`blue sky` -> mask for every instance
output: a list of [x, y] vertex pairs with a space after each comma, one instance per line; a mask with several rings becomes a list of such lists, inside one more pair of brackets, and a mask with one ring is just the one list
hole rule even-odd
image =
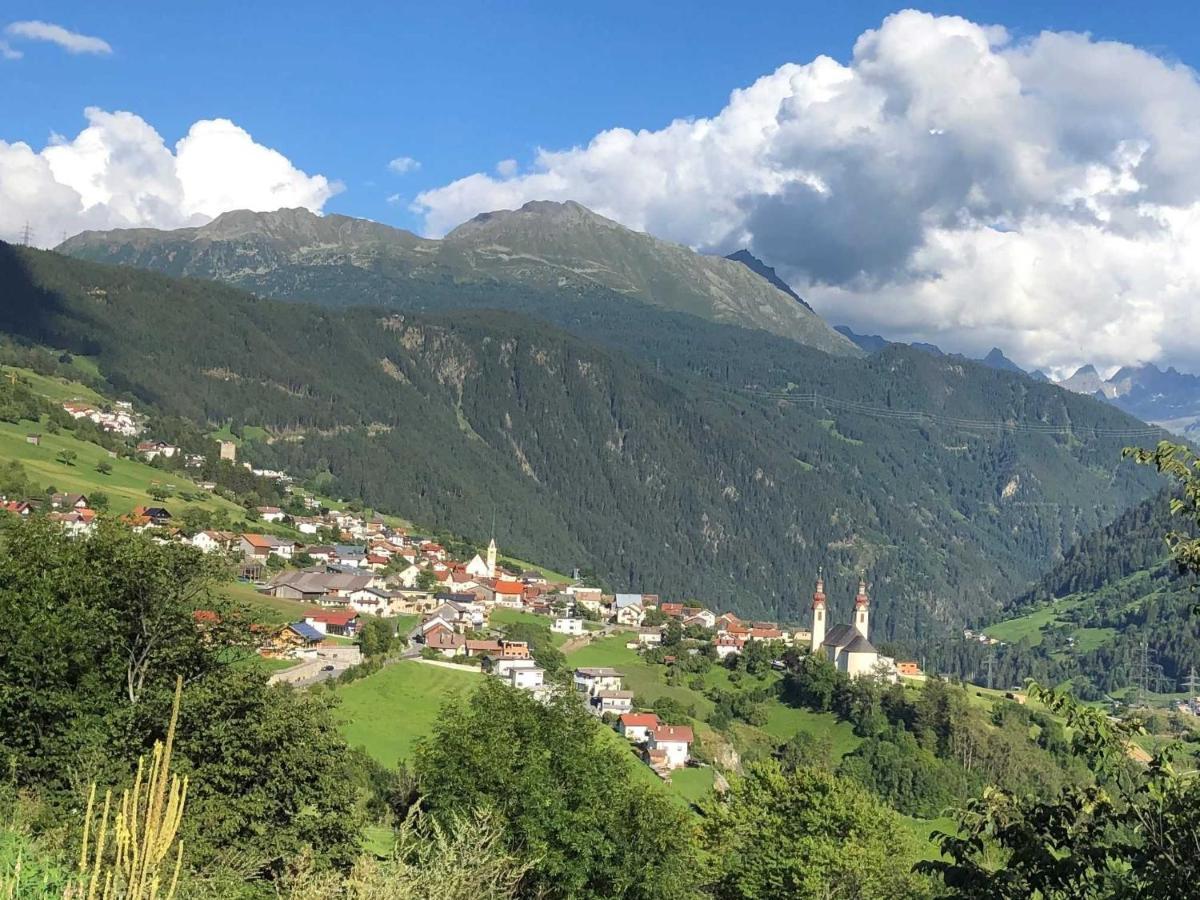
[[[41, 147], [52, 132], [72, 136], [84, 125], [82, 110], [89, 106], [138, 113], [172, 145], [198, 119], [228, 117], [302, 168], [340, 180], [346, 188], [324, 208], [413, 228], [421, 224], [404, 203], [387, 202], [477, 171], [490, 171], [500, 159], [529, 160], [536, 147], [563, 148], [582, 143], [606, 127], [660, 128], [674, 118], [710, 115], [720, 110], [731, 92], [788, 61], [805, 62], [822, 53], [846, 61], [856, 37], [901, 6], [869, 2], [845, 4], [781, 2], [736, 5], [703, 2], [503, 3], [165, 3], [16, 2], [4, 4], [10, 20], [40, 19], [107, 40], [114, 50], [110, 56], [70, 55], [49, 44], [23, 44], [24, 59], [0, 67], [0, 138]], [[1195, 63], [1199, 36], [1195, 6], [1170, 3], [924, 3], [920, 8], [1006, 26], [1018, 35], [1054, 30], [1086, 30], [1101, 38], [1129, 42]], [[420, 168], [401, 177], [385, 169], [389, 160], [403, 155], [420, 161]]]
[[[28, 222], [43, 247], [86, 228], [199, 225], [226, 209], [295, 206], [367, 217], [437, 236], [482, 210], [515, 207], [531, 199], [576, 200], [623, 224], [712, 253], [746, 247], [775, 267], [826, 319], [899, 340], [922, 340], [977, 356], [998, 345], [1020, 364], [1062, 374], [1087, 361], [1110, 371], [1123, 364], [1154, 361], [1200, 372], [1200, 80], [1200, 6], [1177, 3], [926, 3], [920, 11], [871, 2], [849, 4], [657, 2], [403, 4], [10, 2], [0, 17], [0, 239], [17, 240]], [[401, 157], [417, 161], [404, 171], [388, 170]]]

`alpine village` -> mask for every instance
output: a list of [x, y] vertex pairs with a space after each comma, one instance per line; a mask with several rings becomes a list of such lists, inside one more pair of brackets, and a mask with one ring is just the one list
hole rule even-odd
[[[517, 95], [528, 136], [467, 120], [499, 101], [454, 98], [458, 115], [423, 153], [354, 169], [371, 140], [350, 117], [350, 96], [427, 52], [409, 34], [402, 60], [378, 43], [400, 12], [382, 9], [316, 67], [338, 85], [339, 127], [299, 137], [309, 170], [332, 153], [347, 180], [307, 174], [283, 155], [291, 88], [254, 133], [209, 111], [155, 127], [126, 107], [165, 91], [189, 111], [186, 84], [147, 76], [134, 48], [169, 29], [185, 68], [213, 10], [160, 8], [101, 37], [102, 11], [78, 5], [76, 27], [22, 14], [0, 24], [0, 77], [41, 78], [51, 56], [78, 71], [76, 90], [131, 98], [87, 105], [87, 130], [29, 145], [47, 111], [19, 100], [22, 127], [0, 142], [0, 900], [1025, 900], [1200, 898], [1200, 378], [1189, 367], [1192, 250], [1172, 244], [1194, 176], [1190, 138], [1165, 146], [1159, 131], [1200, 113], [1200, 79], [1168, 36], [1153, 51], [1042, 23], [1048, 13], [1014, 3], [1006, 28], [908, 10], [855, 27], [853, 48], [818, 30], [831, 52], [744, 83], [717, 114], [628, 130], [582, 110], [557, 131]], [[707, 110], [700, 85], [667, 70], [729, 30], [731, 40], [794, 12], [768, 4], [752, 17], [688, 11], [689, 27], [639, 63]], [[511, 9], [464, 17], [490, 27], [484, 56], [505, 93], [510, 25], [569, 21], [585, 45], [632, 29], [613, 9]], [[303, 1], [267, 26], [265, 7], [240, 8], [266, 57], [315, 25]], [[247, 68], [236, 92], [213, 72], [214, 108], [267, 116]], [[490, 147], [528, 138], [538, 156], [473, 174], [484, 128]], [[512, 45], [530, 60], [556, 60], [561, 33]], [[540, 89], [558, 97], [581, 74], [549, 61]], [[324, 102], [313, 72], [294, 74], [315, 104]], [[251, 49], [218, 39], [231, 60]], [[429, 8], [427, 26], [459, 17]]]

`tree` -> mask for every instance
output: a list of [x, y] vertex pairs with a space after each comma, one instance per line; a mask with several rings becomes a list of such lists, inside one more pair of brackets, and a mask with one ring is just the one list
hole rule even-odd
[[[1180, 495], [1170, 499], [1170, 510], [1173, 515], [1185, 517], [1195, 524], [1200, 524], [1200, 458], [1187, 447], [1162, 440], [1154, 450], [1127, 448], [1124, 455], [1134, 457], [1138, 463], [1152, 465], [1160, 472], [1168, 475], [1178, 482]], [[1200, 537], [1195, 532], [1173, 531], [1167, 535], [1167, 543], [1177, 564], [1182, 568], [1193, 573], [1200, 573]]]
[[494, 808], [508, 825], [508, 845], [534, 861], [521, 893], [552, 898], [683, 898], [693, 896], [697, 861], [690, 818], [658, 789], [646, 787], [629, 768], [638, 764], [606, 735], [573, 695], [563, 695], [545, 704], [489, 678], [465, 700], [454, 700], [444, 709], [432, 735], [418, 747], [414, 768], [428, 809], [439, 822], [484, 807]]
[[102, 459], [96, 463], [95, 470], [102, 475], [110, 475], [114, 469], [112, 465], [107, 459]]
[[[275, 874], [306, 845], [316, 848], [318, 865], [347, 865], [357, 853], [359, 823], [353, 811], [351, 758], [328, 710], [329, 700], [266, 685], [266, 673], [244, 662], [253, 642], [246, 610], [224, 599], [217, 589], [225, 573], [222, 563], [182, 544], [161, 545], [114, 522], [102, 522], [93, 534], [71, 539], [49, 521], [32, 520], [7, 523], [0, 532], [0, 615], [24, 626], [0, 631], [0, 768], [21, 773], [22, 783], [72, 803], [78, 782], [119, 783], [128, 779], [131, 763], [162, 736], [162, 723], [168, 720], [176, 677], [183, 677], [184, 690], [176, 743], [182, 773], [189, 775], [189, 807], [183, 825], [186, 856], [192, 865], [216, 865], [233, 855], [253, 873]], [[196, 610], [212, 613], [197, 620]]]
[[56, 455], [56, 461], [63, 465], [70, 467], [74, 466], [77, 459], [77, 452], [69, 449], [61, 449]]
[[424, 568], [418, 574], [415, 582], [417, 589], [426, 592], [432, 592], [436, 589], [438, 584], [436, 573], [430, 568]]
[[[1200, 881], [1200, 858], [1190, 850], [1200, 842], [1200, 782], [1177, 772], [1170, 761], [1179, 745], [1167, 745], [1142, 766], [1128, 759], [1130, 741], [1143, 727], [1135, 721], [1117, 721], [1098, 709], [1083, 706], [1066, 692], [1056, 692], [1031, 683], [1028, 693], [1064, 719], [1072, 737], [1071, 752], [1086, 762], [1096, 780], [1064, 786], [1060, 792], [1010, 792], [991, 786], [957, 812], [957, 834], [939, 834], [943, 859], [923, 862], [919, 868], [942, 878], [950, 896], [962, 898], [1087, 897], [1104, 898], [1193, 896]], [[1195, 521], [1200, 518], [1200, 461], [1189, 449], [1163, 441], [1154, 450], [1126, 449], [1126, 454], [1177, 479], [1181, 495], [1171, 500], [1171, 512]], [[1176, 563], [1187, 572], [1200, 573], [1200, 539], [1188, 532], [1173, 532], [1166, 538]]]
[[102, 512], [107, 511], [110, 504], [110, 500], [107, 494], [103, 492], [97, 491], [88, 494], [88, 503], [90, 508]]
[[363, 619], [363, 624], [358, 637], [358, 642], [364, 656], [369, 657], [382, 656], [389, 652], [396, 643], [395, 624], [388, 618], [369, 616]]
[[929, 896], [926, 884], [909, 870], [916, 855], [896, 815], [855, 784], [818, 767], [801, 767], [786, 775], [776, 760], [751, 763], [744, 777], [731, 777], [731, 788], [725, 797], [707, 800], [702, 804], [704, 848], [709, 852], [709, 890], [717, 900], [786, 900], [844, 898], [889, 900]]

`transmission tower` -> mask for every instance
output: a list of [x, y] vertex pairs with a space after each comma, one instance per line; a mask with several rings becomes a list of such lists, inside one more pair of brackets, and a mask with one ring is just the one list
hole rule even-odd
[[1197, 676], [1196, 669], [1193, 665], [1190, 670], [1188, 677], [1182, 681], [1182, 685], [1188, 693], [1194, 696], [1197, 692], [1197, 688], [1200, 687], [1200, 676]]
[[22, 231], [22, 245], [27, 247], [30, 246], [34, 233], [28, 221], [26, 221]]

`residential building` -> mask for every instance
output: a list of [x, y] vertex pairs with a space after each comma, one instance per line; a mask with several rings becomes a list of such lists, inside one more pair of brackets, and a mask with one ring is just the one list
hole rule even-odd
[[555, 619], [551, 626], [550, 630], [555, 633], [570, 635], [581, 635], [585, 633], [584, 620], [579, 618], [571, 618], [561, 617]]
[[665, 762], [665, 768], [674, 769], [686, 765], [690, 754], [690, 747], [694, 741], [693, 729], [689, 726], [669, 725], [659, 725], [650, 729], [647, 750], [662, 752]]
[[573, 684], [576, 691], [592, 696], [601, 691], [618, 691], [622, 688], [623, 676], [618, 670], [606, 667], [582, 667], [575, 669], [573, 676]]
[[617, 731], [632, 742], [640, 743], [648, 741], [651, 730], [657, 728], [660, 724], [657, 716], [652, 713], [634, 713], [630, 712], [621, 715], [618, 721]]
[[355, 635], [359, 629], [359, 617], [353, 610], [326, 610], [322, 609], [304, 615], [304, 621], [323, 634], [351, 637]]
[[608, 712], [618, 716], [632, 710], [634, 694], [632, 691], [618, 690], [600, 690], [590, 698], [590, 709], [595, 715], [601, 716]]

